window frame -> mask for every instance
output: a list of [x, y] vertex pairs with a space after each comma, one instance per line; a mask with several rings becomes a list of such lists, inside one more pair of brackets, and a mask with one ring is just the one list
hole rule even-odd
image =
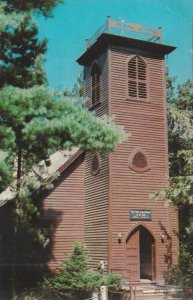
[[[126, 91], [127, 99], [142, 102], [150, 102], [148, 101], [149, 97], [149, 70], [148, 65], [146, 61], [142, 56], [138, 55], [132, 55], [127, 59], [126, 64]], [[137, 60], [136, 74], [136, 78], [129, 77], [129, 64], [134, 58], [140, 59], [143, 63], [145, 67], [145, 80], [137, 78], [139, 77], [139, 73], [138, 62]], [[136, 96], [133, 96], [129, 95], [129, 82], [133, 82], [136, 86]], [[145, 84], [146, 91], [145, 89], [146, 95], [146, 97], [140, 97], [139, 84]]]
[[[98, 173], [99, 175], [99, 173], [101, 169], [101, 159], [99, 153], [96, 151], [95, 151], [92, 156], [91, 161], [91, 166], [90, 171], [93, 176], [96, 176]], [[92, 168], [94, 156], [96, 158], [98, 165], [96, 170], [94, 171]]]
[[[149, 171], [151, 169], [150, 165], [150, 161], [148, 156], [144, 150], [142, 148], [138, 147], [134, 149], [131, 153], [129, 157], [128, 164], [130, 169], [134, 171], [139, 173], [143, 173]], [[133, 160], [135, 156], [138, 153], [140, 153], [145, 157], [147, 164], [145, 167], [141, 168], [142, 167], [138, 167], [134, 165], [133, 164]]]

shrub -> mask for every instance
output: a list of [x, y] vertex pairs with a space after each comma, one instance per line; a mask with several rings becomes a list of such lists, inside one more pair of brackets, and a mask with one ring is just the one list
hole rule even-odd
[[193, 290], [193, 256], [192, 254], [182, 250], [180, 254], [179, 259], [177, 266], [173, 269], [172, 276], [172, 282], [178, 285], [185, 291], [190, 288], [192, 288]]
[[89, 260], [86, 247], [80, 242], [75, 242], [72, 253], [67, 259], [67, 260], [63, 262], [61, 267], [53, 275], [53, 276], [44, 280], [43, 287], [44, 293], [46, 293], [48, 297], [52, 297], [56, 296], [63, 299], [79, 299], [85, 298], [90, 296], [91, 291], [98, 290], [100, 286], [105, 285], [114, 290], [120, 289], [122, 278], [116, 274], [110, 273], [106, 275], [99, 271], [92, 271], [89, 267]]

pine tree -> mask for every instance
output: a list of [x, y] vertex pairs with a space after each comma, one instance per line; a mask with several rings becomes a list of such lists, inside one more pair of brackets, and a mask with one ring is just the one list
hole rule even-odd
[[179, 86], [176, 93], [172, 87], [173, 91], [168, 99], [168, 114], [169, 136], [169, 149], [170, 171], [170, 188], [166, 194], [168, 201], [175, 205], [179, 207], [184, 204], [193, 202], [192, 186], [193, 182], [193, 171], [192, 167], [193, 153], [192, 145], [193, 137], [193, 132], [192, 128], [193, 124], [192, 114], [193, 104], [193, 83], [189, 80]]
[[[111, 120], [106, 117], [100, 119], [83, 109], [82, 104], [78, 101], [67, 100], [62, 96], [53, 94], [45, 87], [35, 87], [28, 89], [22, 89], [8, 86], [0, 91], [0, 135], [2, 154], [7, 157], [7, 164], [0, 164], [0, 169], [2, 174], [6, 174], [6, 181], [2, 180], [1, 191], [5, 188], [5, 184], [11, 182], [15, 183], [13, 197], [17, 197], [16, 206], [17, 216], [21, 222], [25, 222], [30, 228], [33, 213], [36, 215], [37, 211], [34, 205], [32, 192], [37, 189], [41, 190], [46, 183], [45, 180], [46, 164], [47, 166], [51, 154], [58, 150], [68, 149], [75, 146], [86, 150], [109, 151], [113, 150], [117, 144], [122, 141], [125, 137], [124, 131], [121, 127], [117, 127]], [[13, 178], [13, 173], [9, 171], [15, 169], [16, 179]], [[42, 173], [42, 163], [45, 167]]]
[[30, 16], [26, 16], [20, 23], [19, 25], [14, 28], [11, 26], [7, 26], [4, 31], [0, 33], [0, 40], [1, 44], [0, 53], [0, 89], [5, 85], [11, 85], [19, 87], [24, 88], [30, 87], [34, 85], [40, 85], [45, 83], [45, 73], [42, 67], [41, 61], [43, 61], [43, 55], [46, 50], [46, 40], [39, 42], [37, 37], [38, 33], [37, 26], [33, 22]]
[[[16, 275], [16, 261], [24, 262], [22, 255], [27, 255], [28, 261], [32, 261], [34, 250], [38, 244], [42, 248], [48, 244], [48, 238], [46, 234], [41, 228], [40, 224], [41, 208], [40, 201], [45, 191], [51, 187], [45, 175], [51, 154], [58, 150], [68, 149], [75, 146], [90, 151], [110, 151], [126, 137], [122, 128], [116, 126], [112, 120], [106, 117], [99, 119], [92, 114], [84, 110], [81, 101], [73, 99], [68, 100], [61, 94], [51, 92], [42, 84], [46, 82], [46, 77], [42, 65], [43, 55], [46, 49], [46, 41], [38, 41], [38, 29], [32, 18], [33, 14], [38, 11], [46, 16], [50, 15], [52, 8], [61, 0], [9, 1], [0, 2], [0, 40], [1, 44], [0, 53], [0, 152], [0, 192], [9, 186], [11, 193], [7, 206], [11, 203], [12, 210], [10, 214], [9, 224], [12, 229], [12, 247], [11, 259], [13, 267], [11, 273], [13, 287], [15, 291], [15, 282], [22, 283], [21, 277]], [[22, 239], [27, 242], [22, 244], [22, 251], [18, 253]], [[79, 88], [72, 92], [74, 97], [79, 92]], [[8, 252], [5, 248], [4, 253]]]
[[71, 97], [76, 98], [78, 97], [83, 98], [84, 94], [83, 81], [83, 73], [80, 73], [78, 76], [77, 80], [73, 86], [72, 89], [66, 89], [65, 87], [63, 94], [66, 97]]
[[192, 242], [193, 236], [193, 170], [192, 166], [193, 158], [193, 120], [192, 116], [193, 106], [193, 83], [189, 80], [179, 86], [176, 95], [173, 92], [173, 97], [170, 97], [169, 106], [169, 141], [170, 163], [170, 188], [166, 193], [167, 199], [179, 208], [179, 229], [180, 249], [179, 262], [175, 274], [177, 283], [181, 284], [186, 290], [186, 287], [193, 287], [193, 246]]
[[59, 3], [63, 3], [63, 0], [36, 0], [38, 1], [30, 0], [2, 0], [0, 4], [0, 41], [1, 45], [0, 50], [0, 88], [7, 84], [25, 88], [43, 84], [46, 82], [46, 76], [43, 68], [44, 54], [46, 50], [46, 40], [38, 41], [38, 28], [35, 22], [33, 21], [32, 16], [35, 12], [39, 12], [46, 16], [50, 16], [53, 8]]
[[41, 13], [45, 16], [50, 16], [51, 14], [52, 9], [58, 5], [59, 3], [63, 3], [65, 1], [61, 0], [2, 0], [7, 4], [7, 8], [6, 9], [8, 12], [13, 11], [21, 12], [32, 11], [37, 11]]
[[43, 284], [44, 292], [48, 295], [52, 294], [52, 298], [57, 297], [63, 299], [75, 299], [79, 300], [91, 297], [91, 293], [88, 292], [99, 290], [102, 285], [108, 286], [112, 290], [119, 290], [122, 283], [122, 279], [120, 275], [114, 273], [104, 274], [98, 271], [94, 271], [89, 268], [89, 262], [90, 260], [86, 246], [80, 242], [75, 242], [72, 250], [72, 254], [64, 261], [59, 269], [54, 273], [52, 277], [45, 279]]

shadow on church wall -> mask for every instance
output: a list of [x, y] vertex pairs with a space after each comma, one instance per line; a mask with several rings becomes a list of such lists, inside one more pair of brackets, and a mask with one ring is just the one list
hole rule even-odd
[[[54, 234], [61, 219], [61, 212], [53, 209], [42, 210], [42, 217], [39, 226], [45, 228], [47, 238], [48, 236], [49, 242], [45, 248], [40, 242], [34, 240], [23, 226], [19, 228], [17, 234], [14, 233], [13, 215], [13, 204], [9, 203], [0, 208], [0, 299], [11, 299], [14, 290], [17, 292], [26, 288], [30, 288], [34, 286], [42, 280], [43, 276], [50, 273], [48, 263], [52, 258], [52, 251], [54, 240]], [[41, 203], [43, 209], [43, 200]]]

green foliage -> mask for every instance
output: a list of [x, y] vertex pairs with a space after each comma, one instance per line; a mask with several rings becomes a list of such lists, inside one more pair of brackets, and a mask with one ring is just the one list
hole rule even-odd
[[[8, 187], [10, 204], [11, 208], [9, 224], [14, 247], [11, 260], [13, 266], [12, 270], [13, 282], [16, 278], [15, 261], [24, 265], [34, 262], [34, 249], [42, 250], [38, 258], [42, 258], [44, 253], [43, 248], [49, 249], [49, 233], [44, 230], [41, 221], [42, 205], [41, 200], [47, 191], [53, 187], [48, 183], [50, 155], [59, 150], [69, 149], [76, 147], [90, 151], [112, 151], [118, 143], [126, 138], [123, 128], [116, 126], [113, 120], [107, 117], [97, 118], [91, 113], [83, 109], [81, 101], [82, 93], [82, 77], [79, 77], [72, 90], [65, 95], [71, 99], [66, 99], [63, 94], [51, 92], [44, 85], [46, 81], [46, 76], [43, 68], [44, 54], [46, 50], [46, 40], [38, 41], [38, 28], [32, 17], [38, 12], [46, 16], [51, 16], [51, 10], [63, 0], [16, 0], [3, 0], [0, 4], [0, 37], [1, 41], [0, 56], [0, 175], [0, 193]], [[59, 216], [55, 216], [52, 226], [56, 226]], [[50, 181], [58, 175], [54, 174], [50, 176]], [[49, 252], [44, 260], [48, 260]], [[47, 229], [52, 225], [48, 224]]]
[[75, 242], [72, 253], [65, 262], [64, 260], [62, 267], [55, 273], [53, 277], [46, 279], [43, 284], [43, 288], [46, 293], [47, 291], [49, 296], [51, 292], [53, 296], [65, 297], [65, 299], [80, 299], [85, 298], [85, 292], [89, 292], [100, 289], [100, 286], [105, 285], [112, 289], [116, 290], [120, 288], [122, 278], [118, 275], [113, 273], [106, 275], [100, 272], [96, 272], [89, 269], [89, 260], [86, 247], [80, 242]]
[[70, 97], [83, 98], [84, 91], [83, 90], [83, 73], [82, 73], [78, 76], [77, 80], [74, 85], [72, 89], [71, 90], [67, 89], [64, 90], [63, 95], [66, 97]]
[[13, 11], [12, 13], [8, 14], [5, 13], [5, 10], [6, 6], [4, 2], [1, 2], [0, 5], [0, 34], [6, 30], [8, 28], [6, 27], [13, 28], [17, 26], [18, 26], [25, 16], [25, 14], [22, 16], [19, 15]]
[[180, 208], [187, 204], [193, 204], [193, 171], [192, 167], [193, 157], [193, 150], [192, 146], [193, 138], [193, 120], [192, 116], [193, 104], [193, 84], [190, 80], [178, 86], [177, 90], [175, 91], [173, 78], [168, 78], [168, 90], [167, 94], [168, 110], [168, 122], [169, 150], [170, 174], [170, 185], [168, 190], [156, 193], [157, 198], [161, 197], [165, 197], [168, 202]]
[[37, 27], [32, 20], [30, 16], [26, 16], [16, 27], [8, 26], [6, 28], [1, 34], [1, 38], [0, 59], [1, 62], [0, 67], [0, 87], [7, 85], [11, 85], [23, 88], [31, 87], [31, 86], [45, 83], [45, 74], [42, 67], [43, 55], [46, 49], [46, 41], [38, 42], [38, 37], [37, 39], [38, 31]]
[[186, 291], [189, 289], [187, 288], [192, 288], [193, 286], [193, 257], [190, 252], [187, 252], [182, 249], [181, 248], [178, 264], [173, 270], [172, 277], [172, 282], [179, 285]]
[[[11, 210], [9, 214], [9, 235], [12, 239], [13, 249], [5, 249], [3, 259], [7, 260], [11, 267], [10, 258], [13, 266], [9, 271], [15, 285], [13, 289], [21, 287], [23, 274], [30, 277], [32, 273], [41, 276], [42, 270], [35, 270], [15, 268], [16, 263], [23, 265], [43, 264], [49, 259], [52, 237], [49, 230], [52, 226], [52, 234], [59, 218], [57, 214], [52, 221], [46, 223], [46, 230], [42, 223], [42, 199], [47, 191], [53, 187], [50, 183], [58, 174], [49, 174], [50, 155], [59, 150], [71, 149], [73, 147], [77, 147], [91, 151], [110, 151], [125, 138], [123, 129], [116, 126], [112, 119], [105, 117], [100, 119], [83, 109], [81, 101], [82, 93], [82, 77], [79, 77], [71, 92], [66, 95], [69, 99], [62, 94], [52, 92], [43, 85], [46, 81], [46, 77], [42, 67], [46, 45], [46, 41], [39, 41], [37, 24], [33, 21], [32, 17], [37, 10], [47, 16], [51, 14], [51, 9], [61, 0], [21, 1], [9, 1], [0, 2], [0, 37], [1, 41], [0, 56], [0, 165], [0, 193], [8, 187], [10, 192], [5, 194], [7, 198], [1, 201], [5, 202], [11, 200]], [[16, 273], [22, 275], [18, 281]], [[9, 207], [8, 203], [4, 207]]]
[[18, 12], [35, 11], [40, 12], [45, 16], [49, 16], [51, 15], [51, 11], [57, 4], [65, 2], [62, 0], [16, 0], [2, 0], [6, 3], [8, 12], [9, 11], [14, 11]]
[[[0, 131], [2, 134], [1, 144], [4, 151], [9, 151], [15, 156], [18, 152], [18, 148], [21, 148], [24, 166], [30, 168], [35, 164], [48, 157], [57, 150], [75, 146], [89, 150], [108, 151], [113, 150], [117, 143], [121, 141], [125, 136], [122, 128], [115, 125], [113, 121], [106, 117], [98, 119], [92, 114], [83, 109], [81, 103], [67, 100], [62, 96], [58, 96], [51, 93], [44, 87], [36, 87], [29, 89], [22, 89], [11, 87], [6, 87], [0, 91], [0, 118], [1, 116]], [[3, 135], [5, 128], [7, 133]]]
[[[61, 95], [57, 95], [50, 92], [47, 88], [35, 86], [29, 89], [22, 89], [9, 86], [0, 91], [0, 121], [1, 149], [7, 156], [7, 163], [4, 163], [4, 158], [0, 159], [0, 190], [3, 191], [7, 184], [13, 181], [13, 196], [16, 200], [16, 212], [17, 220], [27, 226], [32, 226], [33, 221], [37, 216], [36, 205], [33, 200], [39, 198], [44, 189], [49, 188], [45, 175], [48, 171], [47, 165], [50, 155], [58, 150], [68, 149], [74, 146], [87, 150], [110, 151], [114, 149], [117, 144], [125, 138], [125, 134], [122, 128], [116, 126], [112, 120], [106, 117], [100, 119], [83, 109], [82, 104], [78, 101], [67, 100]], [[15, 169], [15, 182], [11, 170]]]
[[100, 286], [106, 286], [110, 289], [108, 290], [112, 290], [116, 291], [120, 290], [120, 289], [122, 285], [122, 280], [121, 276], [115, 273], [110, 273], [106, 275], [103, 275], [103, 276], [100, 281]]
[[40, 85], [46, 83], [46, 77], [42, 66], [44, 59], [43, 55], [46, 50], [46, 40], [38, 41], [38, 28], [32, 17], [37, 10], [46, 16], [50, 15], [52, 10], [58, 3], [62, 3], [64, 0], [39, 0], [35, 1], [29, 0], [2, 0], [0, 4], [0, 37], [1, 41], [0, 54], [0, 88], [5, 85], [8, 84], [24, 88], [31, 87], [34, 85]]
[[173, 275], [173, 279], [175, 283], [181, 284], [184, 288], [193, 286], [193, 248], [192, 244], [193, 236], [193, 170], [192, 166], [193, 160], [193, 120], [192, 116], [193, 106], [193, 83], [189, 80], [175, 88], [175, 80], [169, 77], [168, 76], [167, 85], [168, 119], [168, 127], [169, 147], [170, 179], [169, 187], [167, 190], [158, 192], [153, 195], [156, 199], [165, 198], [168, 203], [174, 205], [179, 208], [179, 227], [180, 251], [179, 262], [174, 271]]
[[170, 177], [183, 176], [191, 176], [192, 174], [191, 160], [192, 154], [192, 144], [193, 134], [192, 123], [193, 93], [193, 83], [190, 81], [188, 81], [178, 87], [177, 94], [175, 97], [168, 99], [168, 110], [169, 132], [169, 144], [170, 166]]
[[11, 183], [12, 179], [12, 161], [6, 156], [8, 155], [3, 155], [1, 151], [0, 153], [0, 187], [1, 187], [0, 191], [2, 191]]
[[172, 279], [175, 284], [179, 284], [186, 292], [188, 288], [193, 288], [193, 242], [192, 244], [193, 236], [193, 205], [186, 203], [181, 206], [180, 211], [179, 217], [180, 225], [180, 250], [178, 263], [176, 267], [174, 268], [173, 273]]

